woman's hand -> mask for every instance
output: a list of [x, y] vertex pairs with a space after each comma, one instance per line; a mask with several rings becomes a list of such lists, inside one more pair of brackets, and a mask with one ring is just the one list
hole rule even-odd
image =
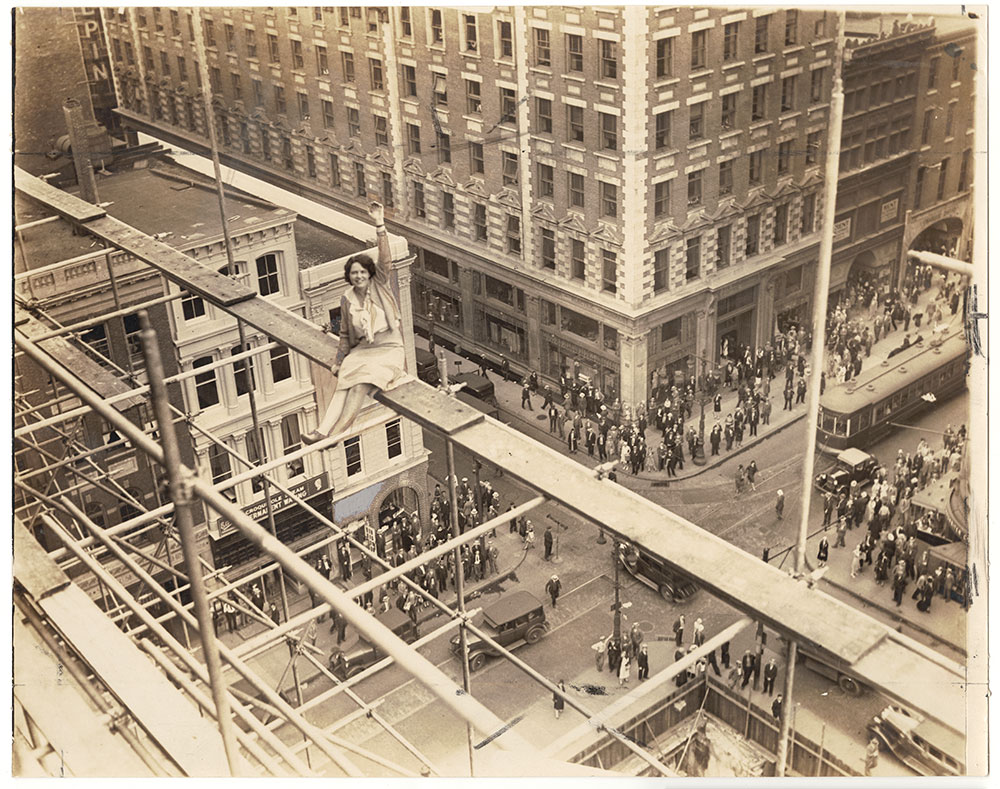
[[372, 201], [369, 205], [369, 212], [376, 225], [380, 225], [384, 223], [384, 208], [382, 204], [376, 201]]
[[331, 372], [333, 376], [337, 376], [341, 367], [341, 363], [335, 363], [331, 368]]

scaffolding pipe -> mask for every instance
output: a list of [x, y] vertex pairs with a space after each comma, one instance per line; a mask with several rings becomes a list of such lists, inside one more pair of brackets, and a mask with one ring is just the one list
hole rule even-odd
[[151, 329], [147, 311], [139, 312], [140, 333], [151, 391], [151, 397], [163, 447], [164, 465], [167, 473], [170, 497], [174, 504], [174, 520], [178, 531], [207, 668], [215, 707], [215, 716], [218, 722], [230, 770], [233, 776], [240, 776], [240, 766], [237, 746], [226, 687], [203, 577], [198, 559], [192, 506], [195, 500], [184, 478], [180, 452], [170, 413], [156, 333]]
[[[62, 326], [31, 338], [36, 342], [57, 338], [70, 333], [89, 328], [113, 318], [124, 317], [134, 313], [140, 309], [144, 309], [173, 301], [183, 297], [187, 294], [183, 290], [181, 292], [144, 301], [124, 308], [116, 306], [115, 310], [75, 323]], [[113, 289], [113, 297], [117, 290], [117, 284]], [[116, 305], [120, 303], [120, 298], [115, 298]], [[106, 257], [110, 256], [110, 250]]]
[[[457, 478], [453, 443], [446, 438], [446, 451], [452, 536], [452, 541], [457, 541], [460, 536], [458, 517]], [[471, 693], [471, 674], [469, 660], [467, 621], [462, 619], [459, 626], [460, 647], [463, 687], [466, 694]], [[461, 553], [461, 545], [456, 544], [453, 549], [454, 568], [456, 584], [457, 607], [459, 614], [465, 616], [464, 582], [464, 564]], [[471, 723], [467, 718], [466, 725], [469, 765], [469, 776], [474, 778], [474, 733]]]
[[923, 263], [928, 264], [965, 275], [971, 278], [975, 271], [975, 266], [971, 263], [943, 255], [926, 251], [914, 250], [909, 250], [906, 255]]

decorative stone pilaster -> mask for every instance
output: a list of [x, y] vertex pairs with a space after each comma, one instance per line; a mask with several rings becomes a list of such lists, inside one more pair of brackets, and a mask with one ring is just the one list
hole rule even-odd
[[621, 400], [623, 405], [627, 405], [634, 410], [636, 404], [647, 401], [649, 394], [648, 390], [649, 382], [647, 373], [648, 345], [649, 331], [637, 336], [619, 335], [620, 381]]

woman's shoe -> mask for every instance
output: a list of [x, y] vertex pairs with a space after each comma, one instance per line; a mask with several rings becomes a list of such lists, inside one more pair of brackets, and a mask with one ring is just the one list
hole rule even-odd
[[306, 433], [301, 436], [303, 444], [311, 445], [319, 442], [327, 438], [327, 436], [315, 430]]

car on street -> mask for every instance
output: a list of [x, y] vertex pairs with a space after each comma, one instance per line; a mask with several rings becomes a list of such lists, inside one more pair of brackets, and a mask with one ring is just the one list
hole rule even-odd
[[[329, 669], [337, 678], [343, 681], [356, 675], [383, 659], [387, 655], [384, 651], [370, 642], [362, 635], [354, 644], [343, 649], [335, 648], [331, 653], [329, 660]], [[417, 627], [406, 614], [394, 607], [378, 615], [377, 619], [408, 644], [416, 641], [419, 636]]]
[[428, 350], [420, 348], [415, 348], [415, 354], [417, 369], [417, 377], [421, 380], [433, 386], [438, 386], [440, 379], [438, 364], [435, 354]]
[[850, 448], [842, 451], [837, 455], [835, 466], [823, 473], [817, 475], [815, 482], [817, 488], [824, 492], [830, 492], [837, 496], [843, 491], [849, 490], [852, 482], [857, 482], [859, 488], [870, 484], [874, 479], [879, 463], [875, 457], [864, 451], [856, 448]]
[[889, 705], [878, 715], [874, 716], [868, 728], [901, 762], [919, 774], [926, 776], [957, 776], [965, 774], [964, 760], [965, 743], [959, 735], [937, 722], [911, 712], [897, 705]]
[[619, 549], [618, 559], [626, 571], [638, 580], [657, 591], [663, 599], [674, 602], [680, 602], [690, 597], [697, 591], [698, 587], [694, 580], [669, 566], [665, 562], [635, 545], [621, 545]]
[[[500, 645], [509, 650], [515, 650], [526, 644], [536, 644], [545, 634], [549, 628], [542, 602], [528, 591], [518, 590], [505, 595], [473, 617], [473, 625], [485, 632]], [[467, 637], [470, 671], [476, 671], [482, 668], [490, 656], [497, 656], [501, 653], [492, 645], [470, 632]], [[457, 657], [461, 657], [461, 642], [459, 634], [450, 638], [450, 650]]]

